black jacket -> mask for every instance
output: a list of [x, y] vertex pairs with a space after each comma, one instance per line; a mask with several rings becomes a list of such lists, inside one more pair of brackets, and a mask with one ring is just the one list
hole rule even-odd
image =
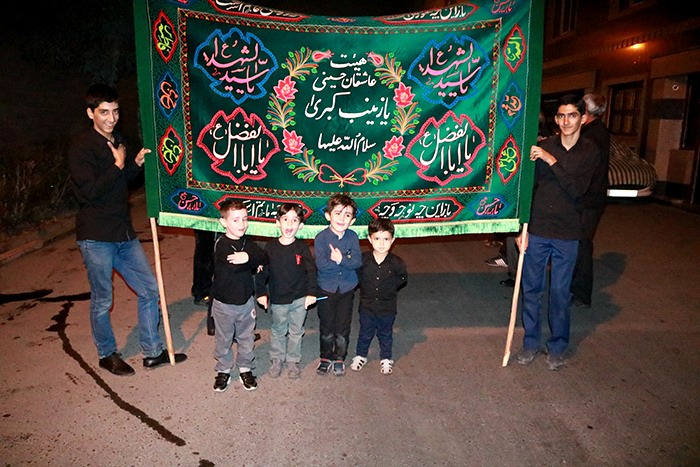
[[[114, 163], [114, 157], [105, 137], [92, 128], [76, 137], [69, 150], [69, 168], [74, 190], [79, 206], [79, 210], [76, 219], [76, 232], [77, 240], [92, 240], [104, 242], [121, 242], [136, 239], [136, 234], [132, 225], [128, 200], [129, 192], [129, 182], [136, 178], [143, 170], [134, 161], [135, 155], [127, 151], [124, 169], [119, 169]], [[118, 133], [114, 131], [115, 145], [123, 144], [128, 147], [124, 138]]]

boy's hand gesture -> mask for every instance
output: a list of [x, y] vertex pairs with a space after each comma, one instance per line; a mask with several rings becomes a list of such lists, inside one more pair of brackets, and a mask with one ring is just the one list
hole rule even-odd
[[117, 147], [115, 147], [111, 140], [107, 142], [112, 152], [115, 161], [114, 163], [119, 169], [123, 169], [125, 165], [126, 155], [126, 148], [122, 143]]
[[305, 299], [305, 309], [307, 309], [316, 303], [317, 300], [315, 296], [307, 295]]
[[268, 307], [268, 296], [264, 295], [263, 296], [257, 297], [257, 301], [260, 306], [267, 311]]
[[330, 259], [335, 262], [339, 265], [342, 261], [342, 257], [343, 257], [341, 250], [339, 248], [335, 248], [333, 245], [329, 245], [331, 250]]
[[227, 256], [227, 260], [232, 264], [244, 264], [248, 262], [249, 260], [249, 256], [247, 252], [235, 252]]
[[151, 152], [151, 150], [150, 149], [142, 148], [137, 155], [135, 159], [135, 162], [140, 168], [143, 164], [145, 159], [145, 155]]

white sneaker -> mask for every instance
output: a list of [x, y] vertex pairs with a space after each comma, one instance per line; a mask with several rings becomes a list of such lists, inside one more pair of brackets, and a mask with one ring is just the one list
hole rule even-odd
[[380, 370], [382, 374], [391, 374], [393, 371], [393, 367], [394, 361], [389, 359], [382, 359], [380, 363]]
[[499, 255], [495, 257], [485, 260], [485, 264], [492, 267], [502, 267], [507, 268], [508, 266], [506, 259]]
[[366, 363], [367, 362], [367, 358], [358, 355], [353, 358], [350, 368], [354, 371], [360, 371]]

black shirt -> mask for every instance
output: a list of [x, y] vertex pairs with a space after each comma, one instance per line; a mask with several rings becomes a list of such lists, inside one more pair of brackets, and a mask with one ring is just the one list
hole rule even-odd
[[[104, 242], [121, 242], [135, 239], [136, 235], [131, 222], [130, 216], [128, 183], [141, 173], [141, 168], [134, 161], [135, 155], [127, 151], [124, 168], [120, 169], [114, 164], [115, 160], [106, 138], [92, 128], [76, 137], [69, 150], [69, 167], [74, 190], [79, 206], [79, 210], [76, 217], [76, 232], [77, 240], [92, 240]], [[124, 138], [117, 132], [113, 132], [115, 148], [126, 143]]]
[[[244, 305], [255, 292], [253, 276], [259, 266], [268, 264], [268, 254], [248, 236], [244, 236], [237, 240], [232, 239], [224, 235], [217, 239], [215, 247], [215, 254], [214, 275], [211, 293], [213, 298], [225, 304]], [[249, 261], [244, 264], [232, 264], [227, 259], [228, 255], [243, 251], [249, 254]]]
[[396, 314], [398, 289], [407, 283], [407, 271], [404, 260], [390, 252], [380, 265], [376, 261], [372, 251], [365, 251], [362, 256], [362, 267], [358, 271], [360, 282], [360, 300], [359, 311], [378, 315], [383, 314]]
[[583, 232], [580, 213], [577, 204], [589, 188], [595, 169], [601, 165], [601, 151], [591, 140], [580, 137], [574, 146], [567, 150], [561, 143], [560, 134], [541, 141], [541, 147], [554, 156], [558, 161], [551, 166], [539, 158], [536, 162], [532, 204], [529, 231], [534, 235], [549, 238], [567, 240], [578, 240], [583, 238]]
[[316, 296], [316, 266], [308, 245], [301, 240], [295, 239], [290, 245], [283, 245], [277, 238], [268, 242], [265, 249], [269, 257], [269, 266], [265, 267], [261, 273], [256, 276], [256, 287], [258, 296], [267, 294], [265, 284], [269, 281], [270, 304], [288, 304], [299, 298], [309, 295]]

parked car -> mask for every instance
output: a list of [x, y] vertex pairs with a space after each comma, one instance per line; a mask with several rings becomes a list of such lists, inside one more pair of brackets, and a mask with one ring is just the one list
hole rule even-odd
[[657, 180], [657, 175], [654, 166], [640, 157], [627, 146], [618, 141], [611, 134], [608, 179], [609, 186], [608, 191], [608, 197], [642, 197], [651, 195], [654, 186]]

